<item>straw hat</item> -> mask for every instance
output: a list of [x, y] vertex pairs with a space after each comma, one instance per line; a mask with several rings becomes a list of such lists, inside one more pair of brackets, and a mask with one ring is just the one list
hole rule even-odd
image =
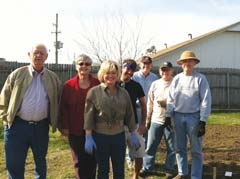
[[185, 60], [191, 59], [195, 60], [195, 61], [197, 65], [200, 61], [196, 56], [194, 53], [195, 52], [189, 51], [185, 51], [181, 54], [180, 59], [177, 60], [177, 63], [178, 65], [182, 65], [182, 62]]

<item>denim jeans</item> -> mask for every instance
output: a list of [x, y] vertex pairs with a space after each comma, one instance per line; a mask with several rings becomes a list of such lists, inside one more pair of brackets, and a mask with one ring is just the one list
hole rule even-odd
[[8, 175], [9, 179], [24, 179], [25, 163], [29, 147], [32, 151], [35, 164], [35, 179], [46, 179], [46, 171], [47, 167], [46, 162], [46, 156], [48, 148], [49, 136], [48, 134], [49, 130], [49, 122], [47, 119], [43, 120], [37, 124], [30, 124], [17, 117], [14, 121], [11, 127], [4, 130], [4, 140], [6, 167], [8, 171]]
[[190, 148], [192, 160], [191, 173], [191, 179], [202, 179], [203, 158], [202, 147], [202, 139], [201, 137], [197, 137], [197, 127], [199, 123], [200, 117], [200, 116], [199, 112], [195, 113], [187, 113], [189, 114], [175, 112], [174, 115], [174, 126], [176, 133], [176, 156], [178, 168], [178, 173], [181, 175], [188, 175], [188, 169], [187, 148], [187, 139], [189, 139], [190, 143]]
[[172, 131], [168, 131], [163, 125], [152, 122], [150, 128], [148, 132], [148, 138], [147, 147], [145, 151], [145, 155], [143, 159], [143, 170], [147, 172], [149, 172], [152, 170], [153, 170], [155, 162], [155, 156], [159, 145], [162, 138], [163, 135], [166, 143], [167, 151], [165, 162], [165, 172], [172, 173], [175, 171], [174, 167], [176, 159], [175, 152], [175, 139], [174, 132]]
[[98, 166], [97, 179], [109, 179], [109, 175], [110, 167], [109, 161], [111, 160], [112, 166], [113, 175], [113, 179], [124, 179], [124, 163], [126, 146], [125, 137], [125, 133], [124, 132], [114, 135], [108, 135], [97, 133], [93, 133], [93, 137], [96, 143], [97, 148], [96, 153], [96, 157]]

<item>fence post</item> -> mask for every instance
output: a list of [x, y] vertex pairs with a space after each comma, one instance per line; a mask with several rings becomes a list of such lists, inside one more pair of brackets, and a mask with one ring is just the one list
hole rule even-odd
[[216, 175], [217, 171], [216, 173], [216, 167], [213, 167], [213, 179], [216, 179]]

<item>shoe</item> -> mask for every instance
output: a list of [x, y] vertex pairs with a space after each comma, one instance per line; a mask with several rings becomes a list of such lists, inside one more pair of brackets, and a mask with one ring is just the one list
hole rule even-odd
[[188, 176], [186, 175], [178, 175], [173, 178], [174, 179], [188, 179]]
[[148, 171], [142, 170], [140, 170], [139, 175], [140, 177], [145, 178], [148, 176], [150, 176], [152, 173]]
[[171, 173], [165, 173], [165, 179], [172, 179], [174, 175]]

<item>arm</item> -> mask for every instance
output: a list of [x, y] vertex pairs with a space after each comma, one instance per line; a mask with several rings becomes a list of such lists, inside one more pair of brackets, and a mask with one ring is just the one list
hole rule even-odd
[[141, 124], [139, 124], [139, 128], [138, 130], [139, 134], [144, 134], [146, 131], [146, 126], [145, 128], [146, 122], [146, 112], [147, 114], [146, 102], [145, 97], [141, 97], [139, 100], [140, 102], [142, 115], [141, 115], [142, 117]]
[[148, 129], [150, 126], [151, 121], [151, 117], [153, 109], [153, 103], [154, 99], [153, 90], [153, 83], [150, 88], [148, 93], [147, 108], [146, 121], [146, 125]]
[[200, 96], [201, 100], [200, 107], [200, 121], [202, 121], [206, 122], [209, 115], [210, 115], [211, 111], [211, 94], [209, 86], [206, 78], [204, 76], [200, 85]]
[[68, 102], [67, 102], [69, 98], [68, 95], [69, 93], [70, 95], [70, 91], [67, 90], [67, 86], [65, 85], [64, 84], [63, 92], [61, 97], [60, 106], [60, 114], [59, 129], [62, 135], [67, 136], [69, 135], [69, 109]]
[[7, 126], [7, 113], [10, 99], [12, 90], [11, 81], [12, 81], [11, 79], [11, 75], [9, 75], [1, 91], [0, 98], [0, 119], [3, 120], [5, 126], [6, 124]]

